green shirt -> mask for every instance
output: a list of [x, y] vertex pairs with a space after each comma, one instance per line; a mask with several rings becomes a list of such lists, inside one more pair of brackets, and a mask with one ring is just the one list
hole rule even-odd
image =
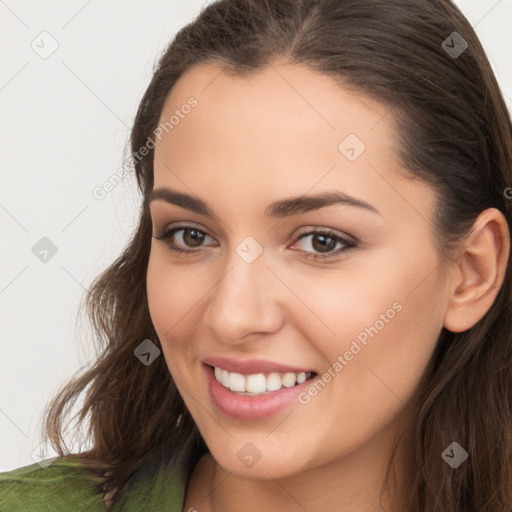
[[[84, 463], [64, 457], [56, 459], [46, 467], [43, 461], [6, 472], [0, 473], [0, 512], [103, 512], [107, 510], [100, 478], [86, 472]], [[112, 510], [114, 512], [128, 511], [144, 512], [182, 512], [185, 493], [185, 482], [182, 474], [171, 465], [151, 474], [138, 472], [122, 490]]]

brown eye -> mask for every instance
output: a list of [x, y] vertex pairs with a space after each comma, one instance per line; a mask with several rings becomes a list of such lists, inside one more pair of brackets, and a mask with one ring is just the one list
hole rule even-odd
[[197, 247], [201, 245], [204, 239], [205, 234], [197, 229], [193, 228], [187, 228], [179, 231], [184, 231], [182, 238], [186, 245], [192, 247]]
[[[173, 251], [177, 253], [190, 253], [199, 252], [203, 247], [202, 245], [206, 237], [212, 238], [203, 231], [193, 226], [180, 226], [168, 230], [154, 237], [157, 239], [165, 241], [166, 245]], [[177, 234], [181, 232], [179, 236]]]
[[[350, 241], [331, 232], [321, 231], [311, 231], [300, 236], [297, 240], [301, 241], [310, 238], [309, 243], [304, 243], [301, 252], [305, 252], [305, 259], [325, 259], [336, 256], [343, 252], [345, 252], [356, 247], [356, 242]], [[337, 246], [341, 246], [339, 250], [333, 252]], [[312, 252], [307, 249], [312, 249]]]
[[327, 252], [334, 250], [336, 246], [336, 242], [333, 237], [328, 236], [321, 234], [317, 234], [313, 236], [312, 243], [312, 247], [316, 250], [322, 252], [325, 250]]

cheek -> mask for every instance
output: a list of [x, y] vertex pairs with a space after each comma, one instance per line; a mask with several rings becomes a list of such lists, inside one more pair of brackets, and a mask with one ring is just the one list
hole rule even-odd
[[148, 266], [146, 283], [149, 308], [152, 320], [157, 331], [166, 332], [172, 330], [173, 334], [182, 324], [188, 322], [189, 315], [194, 313], [194, 307], [207, 289], [203, 279], [189, 267], [170, 263], [165, 253], [165, 249], [157, 248], [151, 250]]
[[[388, 322], [371, 320], [344, 344], [347, 351], [337, 351], [345, 357], [343, 368], [335, 379], [331, 397], [325, 396], [323, 411], [329, 411], [329, 404], [335, 397], [339, 404], [335, 411], [331, 409], [329, 425], [339, 425], [338, 434], [355, 443], [359, 442], [357, 432], [370, 437], [400, 419], [412, 419], [419, 385], [432, 354], [441, 328], [432, 316], [423, 313], [426, 308], [421, 302], [402, 296], [399, 301], [402, 307]], [[364, 343], [360, 342], [362, 334], [364, 338]]]
[[170, 273], [166, 272], [159, 260], [152, 251], [149, 258], [146, 283], [147, 290], [148, 304], [151, 318], [157, 332], [163, 342], [161, 334], [172, 327], [170, 315], [175, 312], [179, 302], [176, 299], [175, 287], [176, 283], [171, 280]]
[[[365, 330], [377, 323], [379, 330], [400, 315], [397, 311], [404, 296], [398, 278], [403, 279], [405, 287], [406, 276], [393, 276], [388, 272], [385, 276], [381, 270], [384, 264], [375, 262], [375, 271], [369, 266], [343, 271], [322, 272], [318, 270], [308, 276], [298, 274], [289, 278], [288, 283], [293, 282], [293, 293], [300, 301], [291, 297], [286, 305], [286, 309], [292, 316], [291, 322], [303, 333], [308, 333], [307, 338], [329, 361], [350, 348], [351, 341], [357, 337], [363, 341], [369, 337]], [[383, 323], [382, 314], [388, 322]]]
[[[177, 355], [181, 348], [185, 347], [186, 343], [180, 344], [179, 340], [183, 338], [186, 342], [186, 335], [182, 336], [193, 323], [194, 306], [201, 296], [200, 289], [200, 280], [190, 272], [181, 270], [176, 267], [175, 272], [159, 251], [151, 251], [148, 265], [146, 283], [149, 310], [152, 321], [161, 343], [166, 357], [169, 361], [168, 355], [171, 351]], [[167, 341], [172, 338], [174, 340], [172, 344]]]
[[[388, 250], [372, 254], [370, 259], [362, 261], [345, 273], [337, 273], [318, 277], [313, 288], [305, 282], [301, 294], [306, 297], [308, 304], [334, 333], [329, 337], [333, 340], [328, 346], [336, 349], [336, 353], [349, 348], [354, 339], [361, 341], [362, 346], [368, 346], [371, 339], [389, 339], [389, 343], [407, 343], [407, 347], [418, 345], [420, 352], [425, 344], [423, 340], [435, 340], [442, 326], [444, 302], [444, 278], [439, 269], [437, 257], [430, 247], [425, 247], [421, 254], [417, 254], [413, 244], [401, 246], [390, 246]], [[322, 339], [318, 336], [311, 339]]]
[[160, 341], [163, 353], [168, 367], [173, 376], [180, 381], [186, 377], [185, 373], [187, 369], [194, 368], [198, 371], [197, 360], [197, 344], [193, 340], [201, 339], [201, 334], [196, 334], [199, 329], [203, 328], [204, 304], [209, 299], [211, 291], [218, 280], [218, 275], [206, 265], [202, 270], [193, 265], [182, 264], [175, 262], [170, 262], [164, 248], [151, 249], [147, 272], [146, 282], [148, 302], [150, 316]]
[[[305, 281], [297, 293], [307, 298], [307, 304], [317, 315], [308, 314], [306, 319], [297, 314], [293, 320], [315, 345], [316, 351], [322, 353], [325, 362], [324, 375], [332, 392], [323, 392], [318, 401], [333, 419], [333, 424], [339, 424], [345, 414], [350, 410], [352, 420], [350, 429], [356, 424], [363, 431], [369, 416], [379, 417], [386, 422], [411, 399], [433, 352], [443, 324], [444, 293], [443, 288], [444, 278], [436, 267], [437, 259], [426, 250], [422, 259], [406, 258], [398, 266], [396, 255], [391, 253], [371, 266], [365, 265], [366, 271], [320, 276], [315, 283], [315, 294]], [[341, 405], [337, 408], [332, 408], [333, 399]], [[312, 328], [311, 318], [317, 319]]]

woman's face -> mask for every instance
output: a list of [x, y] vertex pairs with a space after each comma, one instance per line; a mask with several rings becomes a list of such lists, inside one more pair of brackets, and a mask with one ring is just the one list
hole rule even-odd
[[[160, 192], [150, 204], [154, 235], [176, 228], [166, 241], [153, 238], [146, 282], [150, 311], [170, 371], [183, 398], [215, 460], [229, 472], [253, 478], [283, 477], [321, 466], [339, 463], [354, 452], [376, 458], [388, 452], [389, 442], [411, 418], [415, 392], [443, 326], [448, 290], [434, 243], [436, 235], [431, 228], [435, 194], [429, 186], [400, 177], [392, 112], [382, 104], [344, 89], [329, 78], [307, 68], [276, 63], [249, 77], [231, 77], [212, 64], [193, 68], [179, 80], [165, 103], [156, 138], [154, 191], [166, 189], [195, 198], [169, 202], [173, 195]], [[347, 200], [322, 206], [321, 195], [338, 194]], [[273, 390], [261, 395], [240, 395], [240, 389]], [[208, 206], [202, 213], [193, 205], [200, 201]], [[169, 245], [189, 252], [175, 253]], [[274, 205], [298, 197], [297, 202]]]

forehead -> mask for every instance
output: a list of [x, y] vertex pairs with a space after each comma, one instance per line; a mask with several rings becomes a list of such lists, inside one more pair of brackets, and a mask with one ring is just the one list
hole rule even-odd
[[[176, 123], [156, 143], [154, 166], [155, 188], [168, 185], [185, 191], [183, 183], [197, 195], [205, 196], [225, 190], [227, 194], [265, 196], [268, 203], [285, 195], [297, 195], [335, 189], [366, 199], [372, 197], [377, 208], [390, 201], [397, 203], [397, 189], [391, 181], [399, 178], [399, 164], [396, 154], [397, 141], [390, 107], [364, 94], [345, 88], [328, 76], [306, 67], [277, 61], [258, 71], [244, 76], [230, 75], [213, 62], [192, 67], [180, 78], [166, 100], [160, 119], [162, 125], [174, 115]], [[198, 103], [191, 109], [182, 107], [190, 103], [190, 97]], [[402, 179], [401, 188], [416, 186]]]
[[[266, 143], [276, 135], [289, 139], [317, 138], [323, 137], [336, 140], [345, 136], [348, 130], [371, 143], [373, 129], [389, 114], [389, 107], [361, 93], [340, 86], [333, 78], [303, 65], [294, 65], [278, 60], [261, 69], [242, 75], [232, 75], [225, 71], [217, 64], [211, 62], [192, 67], [179, 79], [169, 94], [161, 114], [160, 122], [165, 123], [173, 113], [180, 110], [192, 96], [198, 103], [187, 121], [175, 126], [171, 135], [179, 137], [186, 127], [194, 128], [195, 132], [205, 136], [220, 128], [223, 135], [230, 135], [232, 139], [239, 134], [242, 126], [244, 134], [259, 135], [251, 140], [253, 145]], [[389, 117], [376, 133], [383, 148], [386, 142], [380, 136], [382, 131], [388, 131], [393, 118]]]

